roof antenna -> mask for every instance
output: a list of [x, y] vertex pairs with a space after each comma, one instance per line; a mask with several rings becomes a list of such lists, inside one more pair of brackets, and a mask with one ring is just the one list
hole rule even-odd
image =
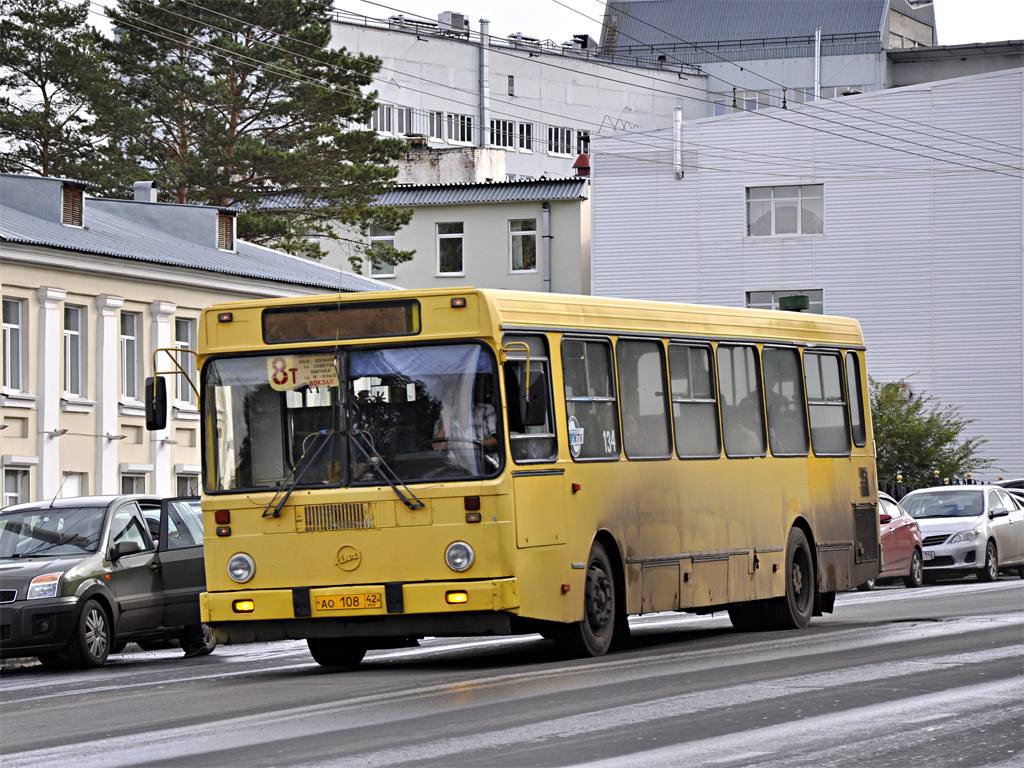
[[55, 501], [60, 495], [62, 488], [68, 477], [66, 473], [59, 484], [58, 490], [47, 508], [52, 509]]

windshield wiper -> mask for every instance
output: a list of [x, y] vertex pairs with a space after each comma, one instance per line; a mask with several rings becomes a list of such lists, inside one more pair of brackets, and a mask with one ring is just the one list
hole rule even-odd
[[[421, 509], [425, 506], [405, 484], [377, 451], [369, 438], [365, 437], [363, 432], [357, 429], [352, 429], [349, 433], [352, 442], [366, 458], [369, 463], [375, 467], [380, 475], [389, 485], [401, 501], [410, 509]], [[409, 498], [402, 493], [399, 486], [409, 493]], [[370, 447], [368, 451], [363, 443]]]
[[[278, 517], [282, 508], [310, 466], [312, 466], [323, 450], [330, 442], [330, 436], [334, 434], [333, 430], [322, 429], [314, 435], [315, 448], [311, 454], [306, 449], [290, 473], [292, 477], [290, 484], [287, 479], [279, 488], [265, 509], [262, 517]], [[270, 506], [275, 506], [272, 512]]]

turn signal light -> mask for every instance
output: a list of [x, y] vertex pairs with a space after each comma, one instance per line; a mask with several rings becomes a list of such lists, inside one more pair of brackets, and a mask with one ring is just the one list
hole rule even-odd
[[225, 537], [231, 535], [231, 530], [230, 526], [218, 526], [216, 529], [216, 535], [219, 537]]
[[446, 603], [451, 604], [464, 604], [468, 602], [468, 593], [464, 591], [450, 591], [445, 594]]
[[232, 606], [235, 613], [250, 613], [255, 611], [255, 604], [253, 600], [250, 600], [235, 600]]
[[224, 323], [225, 322], [232, 322], [233, 318], [233, 314], [230, 312], [222, 312], [217, 315], [218, 322]]
[[467, 305], [465, 297], [456, 297], [451, 299], [450, 304], [451, 308], [465, 308]]

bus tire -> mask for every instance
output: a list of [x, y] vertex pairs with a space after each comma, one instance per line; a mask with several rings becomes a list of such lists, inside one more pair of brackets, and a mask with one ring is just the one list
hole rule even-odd
[[573, 657], [595, 657], [605, 655], [611, 646], [616, 627], [617, 603], [614, 574], [610, 560], [604, 548], [599, 542], [595, 542], [589, 555], [584, 600], [584, 618], [580, 621], [566, 626], [559, 632], [557, 643], [562, 650]]
[[344, 638], [308, 638], [307, 643], [310, 653], [315, 661], [321, 666], [329, 668], [352, 668], [358, 665], [365, 655], [367, 648], [366, 644]]
[[794, 526], [789, 533], [786, 551], [786, 565], [785, 569], [786, 589], [786, 596], [772, 600], [766, 611], [769, 626], [774, 629], [802, 629], [809, 625], [813, 610], [816, 585], [814, 561], [808, 541], [802, 530]]
[[728, 608], [728, 614], [731, 622], [734, 628], [739, 631], [756, 631], [764, 628], [766, 623], [765, 618], [764, 606], [756, 602], [751, 604], [743, 604], [732, 606]]

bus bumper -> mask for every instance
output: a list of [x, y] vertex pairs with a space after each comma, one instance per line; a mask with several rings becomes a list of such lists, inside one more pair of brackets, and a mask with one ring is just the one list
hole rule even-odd
[[[202, 593], [200, 601], [202, 620], [215, 628], [219, 643], [236, 643], [317, 637], [395, 637], [458, 636], [474, 634], [509, 634], [509, 612], [519, 608], [519, 598], [516, 578], [495, 580], [366, 585], [343, 587], [305, 588]], [[452, 593], [464, 595], [464, 602], [450, 602]]]

